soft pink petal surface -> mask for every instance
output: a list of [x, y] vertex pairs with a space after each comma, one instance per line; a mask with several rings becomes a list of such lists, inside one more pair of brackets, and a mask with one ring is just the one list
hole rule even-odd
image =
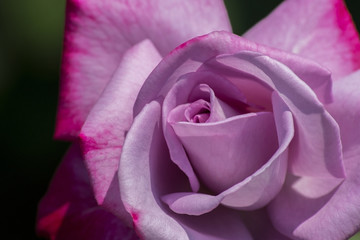
[[132, 109], [137, 95], [142, 85], [146, 78], [161, 59], [159, 54], [153, 45], [149, 40], [144, 40], [131, 48], [125, 53], [122, 61], [98, 100], [91, 111], [82, 128], [80, 133], [81, 145], [85, 159], [86, 165], [89, 171], [95, 193], [95, 197], [99, 204], [103, 205], [122, 216], [123, 208], [121, 202], [116, 171], [117, 173], [122, 146], [124, 142], [126, 131], [128, 131], [132, 123], [133, 119]]
[[278, 147], [276, 131], [273, 114], [268, 112], [256, 114], [252, 113], [236, 116], [223, 121], [212, 123], [204, 123], [200, 124], [183, 122], [178, 122], [171, 124], [175, 132], [185, 149], [193, 167], [196, 169], [197, 175], [202, 181], [201, 181], [209, 189], [217, 193], [221, 192], [225, 190], [249, 176], [253, 173], [269, 160]]
[[248, 230], [251, 232], [253, 239], [266, 240], [289, 240], [291, 239], [287, 237], [276, 230], [272, 224], [268, 216], [267, 210], [266, 208], [262, 208], [262, 209], [250, 211], [249, 212], [245, 211], [241, 213], [241, 216]]
[[325, 66], [332, 72], [334, 79], [338, 79], [349, 74], [360, 67], [360, 43], [358, 34], [343, 0], [292, 0], [285, 1], [268, 16], [244, 34], [244, 38], [266, 45], [292, 52], [308, 58], [312, 59]]
[[289, 236], [295, 236], [300, 239], [346, 239], [356, 232], [360, 227], [360, 179], [359, 175], [360, 167], [360, 121], [360, 109], [359, 105], [360, 97], [360, 72], [358, 71], [353, 74], [345, 78], [338, 81], [334, 84], [334, 103], [326, 107], [339, 124], [342, 138], [344, 153], [344, 164], [347, 177], [336, 189], [329, 188], [329, 185], [335, 185], [334, 180], [328, 179], [319, 179], [315, 181], [307, 179], [290, 178], [286, 186], [275, 201], [270, 205], [270, 215], [273, 223], [278, 230]]
[[154, 0], [149, 1], [137, 0], [67, 0], [67, 9], [62, 70], [62, 79], [55, 137], [63, 139], [70, 139], [77, 135], [91, 108], [98, 98], [119, 64], [125, 51], [135, 44], [145, 39], [150, 39], [163, 56], [176, 46], [193, 37], [216, 30], [232, 31], [223, 1], [219, 0], [200, 0], [195, 2], [190, 0], [178, 0], [174, 1]]
[[254, 239], [244, 224], [239, 213], [230, 209], [224, 207], [220, 207], [207, 214], [200, 216], [193, 216], [181, 215], [176, 217], [181, 224], [187, 232], [188, 236], [190, 240], [239, 240], [237, 239], [245, 240], [249, 240]]
[[125, 53], [122, 61], [115, 73], [91, 111], [82, 128], [80, 133], [81, 145], [85, 159], [86, 165], [89, 171], [95, 194], [95, 197], [100, 205], [102, 205], [122, 217], [124, 211], [121, 202], [118, 183], [117, 172], [122, 146], [124, 142], [126, 132], [128, 131], [132, 123], [133, 119], [132, 109], [138, 92], [146, 78], [156, 65], [161, 59], [160, 55], [149, 40], [144, 40], [133, 47]]
[[37, 225], [37, 231], [39, 236], [48, 238], [54, 240], [83, 239], [95, 240], [102, 239], [133, 240], [138, 239], [134, 231], [114, 215], [98, 206], [94, 197], [89, 177], [82, 159], [79, 144], [75, 143], [70, 148], [57, 170], [46, 194], [41, 201], [38, 208]]
[[[162, 131], [159, 127], [160, 113], [160, 106], [158, 102], [154, 101], [147, 105], [139, 115], [135, 118], [134, 123], [128, 133], [123, 150], [119, 170], [119, 174], [121, 197], [126, 209], [132, 216], [135, 229], [142, 238], [147, 239], [187, 239], [187, 235], [185, 231], [178, 222], [171, 217], [167, 215], [157, 202], [156, 193], [152, 187], [155, 180], [152, 179], [154, 168], [153, 166], [157, 164], [156, 161], [164, 161], [168, 159], [167, 154], [166, 147], [163, 143]], [[155, 185], [157, 189], [160, 187]], [[166, 165], [163, 165], [164, 170]]]

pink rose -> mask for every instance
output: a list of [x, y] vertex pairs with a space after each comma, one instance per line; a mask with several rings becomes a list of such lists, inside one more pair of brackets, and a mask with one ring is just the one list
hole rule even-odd
[[342, 0], [289, 0], [284, 2], [266, 18], [251, 29], [242, 37], [232, 34], [223, 2], [219, 0], [145, 0], [68, 0], [60, 97], [55, 138], [69, 140], [73, 143], [56, 173], [47, 193], [39, 205], [37, 228], [39, 235], [52, 239], [330, 239], [347, 239], [360, 229], [360, 72], [360, 43], [357, 32]]

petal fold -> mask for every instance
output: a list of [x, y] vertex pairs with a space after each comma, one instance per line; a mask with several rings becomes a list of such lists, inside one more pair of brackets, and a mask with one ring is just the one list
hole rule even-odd
[[[190, 101], [195, 101], [200, 95], [194, 91], [198, 85], [205, 84], [211, 87], [212, 91], [209, 92], [216, 92], [219, 99], [223, 97], [230, 101], [243, 103], [245, 100], [242, 94], [227, 80], [212, 73], [206, 72], [199, 72], [194, 73], [189, 73], [184, 75], [179, 78], [177, 83], [173, 86], [166, 96], [163, 105], [162, 111], [163, 131], [169, 150], [172, 161], [185, 173], [189, 180], [191, 187], [194, 192], [198, 191], [201, 186], [197, 177], [182, 145], [171, 126], [168, 122], [179, 121], [181, 118], [180, 110], [185, 111], [186, 106], [181, 104], [186, 104]], [[216, 114], [218, 118], [224, 118], [225, 114]], [[213, 107], [220, 107], [221, 103], [218, 104], [213, 103]], [[210, 94], [209, 98], [215, 98], [214, 94]], [[212, 113], [210, 117], [216, 115]], [[171, 119], [176, 115], [176, 119]], [[223, 113], [229, 111], [222, 111]]]
[[[331, 105], [327, 106], [328, 110], [339, 124], [342, 138], [344, 153], [344, 163], [346, 174], [346, 178], [343, 182], [332, 179], [319, 179], [315, 181], [307, 178], [293, 178], [289, 180], [279, 195], [270, 206], [269, 210], [270, 218], [277, 229], [284, 234], [301, 239], [328, 239], [332, 240], [343, 239], [347, 239], [354, 234], [360, 229], [360, 208], [359, 204], [360, 200], [360, 146], [360, 125], [359, 121], [360, 117], [360, 109], [359, 105], [360, 97], [360, 70], [334, 83], [334, 101]], [[337, 185], [337, 188], [328, 187]]]
[[[343, 178], [345, 176], [342, 158], [342, 148], [339, 129], [338, 125], [331, 115], [327, 112], [323, 105], [318, 99], [310, 87], [306, 84], [290, 69], [285, 65], [267, 56], [254, 52], [245, 51], [232, 55], [228, 55], [220, 56], [213, 60], [217, 62], [219, 74], [228, 74], [234, 76], [236, 72], [241, 76], [242, 72], [244, 71], [255, 80], [279, 93], [281, 97], [288, 106], [294, 117], [295, 123], [295, 135], [289, 150], [289, 169], [296, 175], [303, 176]], [[233, 76], [232, 82], [236, 85], [241, 84], [242, 78], [238, 79]], [[253, 93], [251, 90], [248, 95]], [[247, 95], [244, 90], [245, 96]]]
[[176, 180], [159, 181], [158, 185], [156, 178], [163, 177], [163, 174], [156, 174], [157, 167], [160, 163], [164, 173], [167, 169], [167, 174], [176, 175], [167, 167], [171, 162], [167, 154], [166, 144], [164, 144], [161, 128], [159, 127], [160, 115], [160, 106], [158, 102], [154, 101], [145, 107], [141, 113], [136, 117], [132, 126], [128, 133], [123, 149], [118, 173], [120, 184], [121, 198], [127, 211], [131, 214], [137, 233], [144, 239], [188, 239], [186, 232], [178, 222], [164, 211], [158, 201], [158, 190], [161, 186], [170, 182], [179, 188], [180, 183], [175, 185]]
[[148, 40], [144, 40], [133, 47], [124, 54], [123, 60], [90, 113], [81, 130], [80, 137], [82, 150], [94, 189], [95, 197], [99, 204], [116, 214], [122, 216], [124, 212], [124, 208], [121, 203], [117, 174], [120, 156], [126, 133], [129, 129], [133, 120], [133, 105], [137, 95], [144, 81], [156, 65], [162, 59], [153, 44]]

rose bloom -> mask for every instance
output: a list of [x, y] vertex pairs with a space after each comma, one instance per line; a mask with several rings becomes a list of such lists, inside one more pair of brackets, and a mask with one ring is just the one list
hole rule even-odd
[[342, 0], [286, 0], [270, 14], [241, 37], [233, 34], [223, 2], [219, 0], [68, 0], [59, 104], [55, 137], [71, 141], [72, 145], [65, 156], [39, 206], [37, 225], [37, 235], [51, 239], [193, 239], [347, 239], [360, 229], [360, 58], [360, 42], [351, 18]]

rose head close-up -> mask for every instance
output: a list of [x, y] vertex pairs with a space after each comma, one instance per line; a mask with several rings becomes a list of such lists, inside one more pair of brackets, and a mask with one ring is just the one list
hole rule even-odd
[[214, 240], [219, 239], [284, 239], [337, 240], [348, 239], [360, 230], [360, 44], [358, 33], [344, 2], [340, 0], [285, 0], [267, 16], [241, 36], [233, 34], [223, 0], [131, 0], [68, 0], [67, 5], [59, 100], [56, 124], [55, 138], [72, 142], [38, 208], [37, 235], [50, 239], [166, 239]]

